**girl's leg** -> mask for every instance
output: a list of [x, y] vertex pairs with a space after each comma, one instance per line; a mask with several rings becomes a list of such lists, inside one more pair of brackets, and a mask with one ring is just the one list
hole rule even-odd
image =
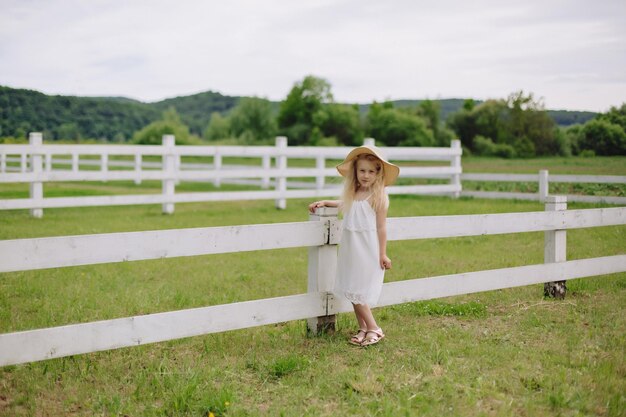
[[356, 307], [360, 305], [354, 304], [353, 303], [353, 307], [358, 324], [359, 328], [360, 329], [367, 330], [367, 324], [365, 320]]
[[363, 305], [354, 305], [355, 313], [367, 324], [367, 331], [363, 340], [360, 344], [360, 346], [369, 346], [377, 343], [385, 337], [381, 329], [376, 322], [370, 309], [368, 305], [363, 304]]
[[353, 304], [354, 311], [360, 326], [365, 325], [365, 327], [360, 327], [369, 330], [378, 330], [379, 328], [370, 309], [368, 305], [364, 304]]
[[364, 319], [360, 315], [354, 303], [353, 306], [358, 324], [359, 329], [357, 333], [352, 336], [349, 343], [356, 345], [360, 345], [364, 341], [367, 334], [367, 325]]

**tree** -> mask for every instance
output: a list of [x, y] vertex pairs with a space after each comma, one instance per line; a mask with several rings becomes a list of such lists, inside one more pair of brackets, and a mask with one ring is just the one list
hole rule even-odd
[[622, 103], [621, 107], [611, 107], [607, 113], [601, 114], [597, 117], [599, 120], [603, 120], [607, 121], [612, 124], [618, 125], [626, 132], [626, 103]]
[[[363, 133], [361, 127], [359, 111], [357, 106], [353, 106], [331, 103], [325, 105], [313, 115], [313, 128], [317, 128], [322, 137], [330, 138], [334, 137], [339, 144], [351, 146], [362, 144]], [[322, 139], [318, 137], [317, 142]]]
[[580, 146], [583, 150], [586, 149], [592, 150], [598, 155], [626, 155], [626, 134], [620, 125], [611, 123], [605, 118], [599, 118], [587, 122], [583, 127], [581, 133], [581, 141]]
[[284, 101], [281, 103], [278, 118], [278, 125], [280, 132], [288, 136], [292, 144], [297, 145], [308, 143], [314, 127], [314, 115], [322, 110], [323, 104], [330, 103], [334, 100], [331, 91], [331, 86], [326, 80], [309, 75], [301, 82], [295, 84]]
[[432, 146], [435, 140], [431, 130], [426, 126], [426, 122], [423, 119], [408, 112], [393, 108], [390, 102], [383, 104], [373, 103], [369, 109], [366, 122], [366, 131], [368, 135], [383, 143], [388, 146]]
[[259, 98], [243, 98], [233, 110], [229, 118], [230, 124], [230, 132], [235, 136], [239, 138], [245, 138], [244, 142], [249, 143], [274, 137], [277, 130], [276, 123], [273, 117], [271, 103], [267, 100]]
[[[420, 102], [415, 111], [415, 114], [424, 120], [428, 129], [432, 131], [432, 134], [435, 140], [434, 143], [435, 146], [450, 146], [451, 141], [456, 138], [456, 134], [441, 121], [441, 105], [439, 101], [435, 101], [428, 99], [425, 100]], [[473, 106], [473, 101], [465, 104]]]
[[139, 144], [162, 144], [162, 135], [171, 134], [175, 136], [176, 144], [186, 144], [199, 143], [199, 138], [190, 135], [188, 127], [182, 123], [180, 117], [174, 108], [170, 108], [163, 113], [162, 119], [149, 124], [133, 135], [133, 142]]
[[224, 117], [218, 112], [213, 112], [211, 115], [210, 121], [205, 131], [203, 137], [207, 140], [213, 141], [223, 139], [230, 137], [230, 122], [228, 118]]
[[579, 124], [576, 124], [560, 130], [562, 134], [562, 140], [564, 144], [564, 149], [569, 149], [569, 153], [572, 155], [578, 155], [582, 149], [580, 147], [582, 139], [582, 128], [583, 126]]
[[[541, 102], [534, 99], [532, 94], [525, 95], [523, 91], [511, 94], [506, 100], [488, 100], [476, 106], [471, 102], [466, 102], [462, 110], [452, 115], [448, 124], [459, 136], [464, 146], [478, 153], [491, 149], [486, 141], [482, 140], [479, 147], [475, 142], [476, 137], [481, 136], [488, 139], [495, 145], [506, 145], [512, 147], [516, 156], [527, 157], [539, 155], [566, 154], [568, 149], [564, 142], [556, 134], [557, 126], [545, 110]], [[502, 152], [510, 155], [508, 148], [500, 148], [508, 150]]]
[[55, 135], [57, 139], [74, 140], [79, 141], [81, 137], [80, 131], [78, 125], [75, 123], [61, 123], [56, 130], [56, 135]]
[[505, 143], [512, 144], [513, 140], [507, 133], [507, 121], [509, 110], [506, 101], [502, 100], [488, 100], [478, 106], [476, 106], [472, 112], [475, 118], [475, 123], [478, 133], [493, 140], [494, 143]]
[[513, 144], [520, 156], [549, 155], [564, 154], [565, 152], [556, 137], [556, 124], [546, 111], [542, 102], [534, 99], [532, 93], [525, 95], [522, 91], [510, 95], [507, 101], [507, 105], [510, 110], [509, 126], [509, 134], [513, 140]]
[[473, 108], [468, 105], [464, 105], [463, 109], [452, 114], [449, 118], [447, 122], [448, 127], [453, 130], [461, 142], [463, 146], [472, 151], [477, 150], [474, 141], [476, 136], [478, 135], [475, 118], [472, 112]]

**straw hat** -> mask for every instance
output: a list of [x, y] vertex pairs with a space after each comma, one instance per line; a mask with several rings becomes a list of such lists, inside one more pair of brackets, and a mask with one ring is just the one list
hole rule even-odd
[[383, 155], [381, 150], [373, 146], [365, 145], [353, 149], [347, 156], [343, 162], [336, 167], [340, 174], [345, 177], [351, 168], [354, 160], [361, 154], [370, 154], [375, 156], [380, 159], [383, 165], [384, 184], [387, 186], [393, 184], [397, 178], [400, 171], [399, 167], [387, 161]]

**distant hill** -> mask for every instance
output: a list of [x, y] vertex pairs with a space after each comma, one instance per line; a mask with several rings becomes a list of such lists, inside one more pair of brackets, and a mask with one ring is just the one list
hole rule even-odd
[[52, 139], [63, 138], [71, 139], [84, 138], [104, 138], [108, 140], [125, 141], [137, 130], [160, 117], [160, 112], [156, 109], [139, 102], [114, 98], [95, 98], [64, 96], [50, 96], [36, 91], [4, 87], [0, 86], [0, 136], [11, 136], [22, 137], [33, 131], [44, 132], [44, 138]]
[[[226, 113], [234, 107], [242, 97], [226, 96], [216, 92], [209, 91], [197, 94], [172, 98], [153, 103], [146, 103], [124, 97], [86, 97], [47, 95], [37, 91], [0, 86], [0, 137], [12, 136], [22, 137], [33, 131], [42, 131], [47, 139], [67, 139], [90, 138], [119, 142], [129, 141], [135, 131], [156, 120], [160, 119], [163, 111], [170, 107], [174, 107], [193, 133], [201, 135], [207, 126], [213, 112]], [[557, 110], [547, 110], [551, 117], [562, 127], [577, 123], [583, 123], [594, 117], [597, 113]], [[436, 100], [440, 103], [442, 120], [446, 120], [448, 116], [462, 108], [464, 99], [442, 99]], [[417, 106], [422, 100], [398, 100], [391, 102], [398, 107]], [[370, 105], [359, 105], [362, 112], [366, 112]], [[273, 102], [274, 107], [278, 110], [279, 102]]]
[[21, 137], [32, 131], [44, 131], [44, 138], [63, 139], [92, 138], [120, 142], [128, 141], [136, 131], [150, 123], [161, 118], [163, 111], [170, 107], [175, 107], [192, 132], [200, 135], [207, 125], [212, 112], [226, 112], [237, 104], [239, 97], [231, 97], [212, 92], [207, 92], [194, 95], [169, 99], [153, 103], [146, 103], [123, 97], [86, 97], [46, 95], [36, 91], [0, 86], [0, 136], [12, 136]]
[[[439, 103], [441, 112], [441, 120], [446, 121], [449, 115], [458, 111], [462, 108], [466, 99], [453, 98], [451, 99], [435, 99], [431, 100]], [[414, 100], [405, 99], [401, 100], [394, 100], [390, 101], [394, 106], [398, 108], [414, 107], [426, 100]], [[360, 104], [359, 106], [361, 113], [365, 114], [369, 108], [370, 104]], [[477, 100], [474, 103], [479, 104], [482, 102]]]
[[205, 130], [209, 122], [211, 114], [214, 112], [225, 113], [236, 106], [241, 97], [229, 96], [225, 96], [219, 93], [210, 91], [192, 95], [173, 98], [168, 99], [151, 104], [152, 107], [162, 112], [170, 107], [174, 107], [180, 115], [183, 122], [189, 126], [190, 130], [199, 135]]
[[[583, 124], [589, 120], [593, 119], [598, 113], [585, 111], [551, 110], [547, 110], [548, 115], [555, 121], [557, 125], [564, 127], [576, 124]], [[431, 100], [439, 103], [441, 111], [441, 120], [445, 121], [452, 114], [462, 109], [464, 103], [466, 99], [452, 98], [454, 99], [443, 99]], [[395, 107], [415, 107], [425, 100], [396, 100], [392, 102]], [[369, 107], [369, 103], [365, 105], [360, 105], [360, 109], [364, 114]], [[481, 104], [482, 100], [474, 100], [476, 105]]]
[[557, 110], [547, 110], [548, 113], [559, 126], [568, 126], [576, 124], [583, 124], [592, 119], [598, 115], [598, 113], [586, 111], [579, 111]]

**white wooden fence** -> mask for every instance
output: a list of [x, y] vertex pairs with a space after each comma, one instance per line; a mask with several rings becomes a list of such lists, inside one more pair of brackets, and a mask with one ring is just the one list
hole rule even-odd
[[[353, 310], [350, 304], [330, 293], [333, 283], [340, 229], [336, 209], [322, 208], [308, 222], [185, 229], [9, 240], [0, 241], [0, 273], [116, 262], [298, 247], [309, 247], [308, 270], [308, 292], [304, 294], [183, 310], [41, 329], [0, 334], [0, 366], [29, 362], [169, 340], [294, 320], [309, 319], [309, 328], [314, 331], [329, 321], [329, 316]], [[626, 207], [565, 211], [564, 198], [548, 197], [546, 211], [540, 212], [392, 218], [388, 219], [388, 237], [389, 241], [545, 231], [545, 263], [508, 268], [471, 272], [394, 282], [384, 284], [379, 304], [381, 306], [526, 285], [622, 272], [626, 271], [626, 254], [569, 261], [565, 260], [565, 229], [583, 228], [626, 224]]]
[[[164, 213], [173, 213], [175, 203], [235, 200], [275, 199], [278, 208], [286, 208], [286, 198], [313, 198], [339, 196], [339, 187], [326, 187], [326, 178], [339, 176], [335, 168], [326, 168], [326, 159], [343, 160], [351, 148], [343, 147], [288, 147], [286, 137], [276, 137], [276, 146], [175, 146], [174, 136], [164, 135], [162, 146], [100, 145], [43, 145], [41, 133], [31, 133], [29, 145], [0, 145], [0, 183], [30, 183], [30, 198], [8, 199], [0, 200], [0, 209], [30, 209], [33, 216], [41, 217], [45, 208], [115, 205], [162, 204]], [[449, 180], [449, 184], [394, 186], [388, 188], [389, 194], [446, 194], [458, 196], [460, 192], [461, 156], [460, 141], [453, 141], [450, 148], [400, 148], [396, 147], [382, 148], [392, 161], [449, 161], [451, 166], [438, 166], [402, 167], [402, 178], [443, 178]], [[162, 182], [162, 192], [158, 194], [43, 198], [43, 183], [55, 181], [111, 181], [115, 180], [158, 180]], [[178, 181], [211, 180], [218, 186], [224, 179], [245, 179], [258, 178], [264, 188], [269, 188], [270, 178], [275, 178], [276, 190], [214, 192], [175, 193], [175, 186]], [[234, 169], [223, 169], [223, 157], [261, 158], [262, 166]], [[207, 170], [205, 165], [197, 169], [182, 170], [180, 162], [181, 157], [213, 157], [212, 169]], [[132, 170], [110, 170], [109, 155], [133, 157]], [[287, 178], [315, 178], [315, 189], [287, 189]], [[100, 157], [100, 169], [96, 171], [80, 171], [80, 157], [88, 155]], [[71, 155], [71, 170], [53, 170], [53, 156]], [[288, 158], [315, 159], [316, 168], [288, 168]], [[145, 156], [156, 156], [162, 158], [161, 169], [153, 170], [142, 169]], [[10, 158], [19, 158], [19, 172], [8, 172]], [[365, 143], [374, 145], [374, 139], [368, 138]], [[272, 158], [276, 162], [272, 168]]]
[[[461, 181], [468, 181], [503, 182], [538, 182], [538, 193], [505, 192], [489, 191], [471, 191], [465, 190], [461, 192], [461, 196], [469, 196], [482, 198], [536, 200], [543, 202], [550, 193], [549, 188], [549, 183], [585, 183], [608, 184], [626, 184], [626, 176], [598, 175], [549, 175], [548, 170], [541, 170], [536, 174], [510, 174], [488, 173], [467, 173], [461, 174]], [[612, 196], [599, 196], [577, 195], [571, 194], [567, 196], [569, 202], [605, 203], [625, 205], [626, 203], [626, 197]]]

